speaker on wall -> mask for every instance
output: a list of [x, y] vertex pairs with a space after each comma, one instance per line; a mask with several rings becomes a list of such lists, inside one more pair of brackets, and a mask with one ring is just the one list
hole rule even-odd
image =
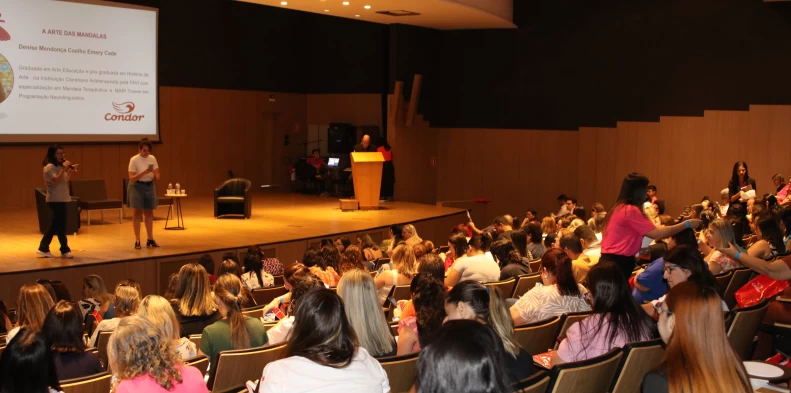
[[356, 129], [352, 124], [336, 123], [330, 123], [328, 130], [328, 154], [347, 154], [352, 152], [355, 144], [356, 144]]

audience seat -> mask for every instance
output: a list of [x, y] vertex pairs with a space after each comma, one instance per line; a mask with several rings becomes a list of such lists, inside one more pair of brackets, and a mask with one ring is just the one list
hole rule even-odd
[[584, 319], [592, 315], [592, 312], [576, 312], [574, 313], [566, 313], [561, 316], [561, 327], [558, 333], [556, 343], [554, 349], [557, 349], [561, 341], [565, 338], [567, 330], [575, 323]]
[[545, 393], [550, 381], [550, 377], [545, 371], [538, 371], [526, 379], [525, 379], [514, 384], [514, 393]]
[[641, 385], [643, 377], [650, 371], [658, 367], [664, 354], [663, 342], [660, 338], [647, 341], [627, 344], [622, 348], [623, 355], [617, 371], [615, 380], [613, 382], [611, 393], [629, 393], [634, 392], [636, 387]]
[[533, 260], [529, 262], [529, 265], [531, 273], [540, 273], [541, 267], [542, 267], [541, 263], [541, 259], [539, 258], [540, 259]]
[[518, 298], [522, 296], [530, 290], [535, 287], [536, 283], [541, 282], [541, 277], [540, 272], [529, 273], [531, 274], [520, 275], [518, 280], [514, 288], [511, 298]]
[[389, 299], [393, 299], [396, 301], [403, 300], [407, 300], [411, 299], [410, 285], [394, 285], [391, 290], [388, 296], [383, 305], [383, 307], [390, 308], [394, 306], [390, 303]]
[[483, 285], [490, 288], [490, 290], [495, 289], [499, 289], [500, 292], [503, 298], [508, 298], [513, 292], [516, 283], [516, 279], [512, 277], [512, 278], [505, 280], [501, 281], [484, 283]]
[[514, 328], [514, 337], [521, 347], [530, 354], [534, 355], [546, 352], [554, 348], [561, 325], [561, 316], [556, 317], [519, 326]]
[[62, 282], [58, 280], [40, 279], [36, 281], [39, 285], [40, 284], [46, 288], [50, 287], [55, 294], [55, 299], [53, 299], [56, 303], [60, 300], [72, 301], [68, 287]]
[[237, 178], [227, 180], [214, 190], [214, 218], [230, 214], [239, 215], [243, 215], [245, 219], [249, 219], [251, 215], [252, 197], [250, 193], [251, 183], [248, 179]]
[[202, 334], [192, 334], [194, 335], [189, 335], [188, 338], [191, 342], [195, 344], [197, 348], [200, 348], [200, 344], [202, 336]]
[[209, 360], [207, 356], [203, 355], [200, 355], [193, 358], [188, 359], [184, 360], [184, 365], [192, 366], [196, 368], [200, 371], [202, 375], [205, 375], [208, 369], [209, 364]]
[[390, 258], [384, 257], [380, 258], [378, 258], [375, 262], [375, 270], [377, 270], [378, 271], [381, 266], [385, 264], [390, 264]]
[[87, 213], [87, 225], [90, 226], [90, 212], [94, 210], [100, 211], [102, 222], [103, 220], [103, 210], [113, 210], [117, 209], [119, 214], [119, 223], [122, 222], [123, 208], [121, 199], [108, 199], [104, 180], [99, 179], [97, 180], [74, 180], [70, 181], [70, 190], [73, 197], [79, 198], [78, 204], [81, 209]]
[[445, 253], [447, 253], [449, 251], [450, 247], [446, 245], [447, 246], [441, 246], [437, 249], [438, 254]]
[[284, 286], [276, 286], [278, 287], [261, 288], [253, 289], [252, 294], [256, 304], [261, 305], [266, 305], [276, 298], [285, 294], [288, 293]]
[[724, 293], [730, 282], [733, 276], [734, 272], [733, 270], [727, 272], [715, 275], [715, 277], [718, 287], [718, 292], [721, 298], [724, 296]]
[[419, 352], [401, 356], [387, 357], [377, 359], [387, 373], [392, 393], [409, 392], [416, 380], [416, 366], [419, 354]]
[[751, 360], [754, 339], [760, 327], [768, 309], [769, 301], [765, 299], [757, 304], [749, 307], [739, 308], [732, 310], [732, 320], [727, 332], [728, 339], [734, 351], [744, 360]]
[[264, 307], [266, 307], [266, 304], [262, 304], [264, 305], [260, 305], [253, 307], [242, 309], [242, 314], [245, 316], [258, 319], [264, 316], [263, 311]]
[[[609, 388], [617, 370], [620, 361], [623, 355], [620, 348], [616, 348], [603, 355], [582, 361], [576, 362], [565, 363], [553, 366], [550, 372], [550, 381], [546, 391], [548, 393], [565, 393], [569, 392], [580, 393], [606, 393]], [[632, 391], [635, 391], [634, 386]]]
[[737, 304], [735, 297], [735, 292], [748, 283], [753, 272], [751, 269], [745, 267], [732, 270], [733, 276], [724, 292], [722, 298], [730, 309], [734, 309]]
[[111, 331], [100, 331], [97, 338], [97, 342], [98, 356], [103, 365], [109, 365], [108, 361], [107, 348], [110, 338], [113, 332]]
[[264, 368], [267, 364], [281, 358], [286, 346], [285, 344], [261, 347], [239, 350], [235, 350], [221, 351], [217, 359], [217, 364], [212, 366], [207, 386], [211, 392], [223, 392], [236, 391], [244, 387], [247, 380], [253, 380], [260, 379]]
[[284, 285], [284, 276], [282, 275], [275, 275], [277, 276], [273, 276], [274, 281], [274, 285], [275, 287]]
[[85, 319], [84, 328], [85, 326], [85, 331], [88, 336], [92, 335], [95, 328], [98, 324], [94, 315], [89, 313], [90, 314], [86, 314]]
[[62, 393], [105, 393], [109, 392], [111, 388], [112, 376], [111, 372], [104, 372], [84, 377], [60, 381], [60, 385]]

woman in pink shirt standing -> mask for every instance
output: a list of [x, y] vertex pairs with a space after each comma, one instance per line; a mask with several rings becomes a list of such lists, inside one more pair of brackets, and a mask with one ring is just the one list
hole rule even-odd
[[116, 380], [111, 389], [111, 393], [130, 393], [134, 392], [163, 393], [209, 393], [202, 375], [197, 368], [183, 365], [169, 338], [164, 337], [157, 327], [147, 320], [138, 316], [131, 316], [122, 319], [111, 338], [108, 345], [108, 354], [110, 369], [114, 372]]
[[607, 214], [604, 225], [600, 262], [609, 261], [615, 263], [620, 269], [626, 279], [630, 278], [635, 266], [635, 256], [639, 252], [644, 236], [653, 239], [663, 239], [679, 232], [686, 228], [697, 228], [700, 224], [700, 220], [690, 220], [671, 226], [655, 226], [643, 213], [642, 206], [646, 199], [646, 191], [650, 180], [640, 173], [630, 173], [624, 179], [616, 202]]

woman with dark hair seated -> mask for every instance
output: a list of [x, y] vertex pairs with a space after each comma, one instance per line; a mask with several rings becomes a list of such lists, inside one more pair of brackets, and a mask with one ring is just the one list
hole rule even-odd
[[492, 240], [488, 234], [476, 234], [467, 242], [466, 254], [455, 259], [452, 266], [448, 269], [445, 280], [445, 285], [451, 287], [460, 281], [471, 280], [482, 282], [491, 282], [498, 281], [500, 276], [500, 269], [496, 262], [486, 254], [490, 247]]
[[[665, 257], [664, 272], [664, 278], [667, 282], [671, 290], [674, 286], [687, 281], [691, 281], [703, 286], [714, 288], [718, 288], [716, 280], [706, 265], [700, 252], [693, 246], [677, 246], [670, 251]], [[658, 299], [642, 305], [642, 307], [647, 313], [658, 319], [657, 308], [665, 300], [666, 294]], [[722, 310], [726, 312], [730, 310], [723, 300], [722, 303]]]
[[498, 338], [492, 328], [487, 325], [471, 320], [448, 321], [437, 333], [437, 338], [421, 352], [417, 364], [416, 386], [413, 390], [418, 393], [442, 393], [446, 392], [463, 393], [500, 393], [513, 391], [508, 379]]
[[337, 294], [327, 289], [319, 288], [310, 291], [304, 296], [296, 314], [295, 322], [285, 351], [284, 358], [270, 363], [264, 367], [259, 393], [286, 392], [311, 392], [315, 391], [338, 392], [390, 392], [389, 379], [381, 365], [363, 348], [358, 345], [357, 338], [347, 319], [343, 302]]
[[445, 309], [448, 316], [447, 320], [469, 319], [491, 326], [499, 338], [498, 344], [501, 348], [506, 372], [512, 383], [528, 378], [532, 373], [532, 356], [522, 349], [514, 337], [514, 328], [505, 302], [499, 290], [491, 290], [479, 283], [472, 281], [464, 281], [455, 286], [448, 294]]
[[[499, 280], [501, 281], [509, 279], [513, 277], [516, 278], [521, 275], [530, 273], [529, 259], [527, 260], [519, 254], [512, 241], [507, 239], [499, 239], [492, 244], [491, 251], [496, 261], [500, 267], [500, 275]], [[512, 238], [517, 231], [513, 231]]]
[[579, 322], [574, 323], [568, 330], [557, 351], [553, 356], [551, 361], [553, 365], [567, 362], [580, 361], [603, 355], [615, 347], [622, 347], [626, 344], [649, 340], [656, 337], [656, 326], [653, 320], [642, 311], [629, 292], [629, 286], [617, 265], [611, 262], [600, 262], [589, 271], [587, 280], [593, 304], [593, 315]]
[[588, 292], [583, 286], [577, 283], [574, 277], [570, 258], [560, 249], [554, 248], [547, 251], [542, 260], [542, 267], [540, 272], [543, 284], [529, 291], [516, 302], [510, 309], [510, 314], [515, 326], [538, 321], [572, 312], [590, 311], [592, 309], [583, 296]]
[[33, 330], [23, 327], [5, 349], [0, 357], [0, 392], [7, 393], [57, 393], [60, 389], [53, 355], [47, 342]]
[[754, 218], [756, 234], [758, 235], [759, 240], [749, 247], [747, 251], [748, 255], [766, 260], [772, 260], [780, 253], [785, 252], [785, 245], [783, 241], [783, 233], [779, 223], [779, 218], [774, 212], [766, 210], [762, 212]]
[[[639, 305], [647, 301], [655, 300], [666, 294], [668, 287], [664, 277], [664, 272], [665, 260], [663, 256], [653, 261], [646, 267], [638, 271], [634, 278], [634, 288], [631, 293]], [[698, 245], [695, 234], [692, 229], [686, 229], [666, 239], [668, 251], [683, 245], [685, 245], [695, 249]], [[673, 222], [672, 218], [665, 216], [666, 220]]]
[[715, 289], [691, 281], [678, 284], [668, 293], [666, 301], [660, 305], [658, 327], [662, 339], [667, 345], [663, 358], [658, 369], [645, 375], [642, 384], [642, 393], [722, 392], [737, 393], [748, 393], [754, 391], [741, 359], [733, 352], [724, 327], [719, 297]]
[[97, 355], [91, 352], [85, 352], [86, 346], [83, 340], [83, 332], [81, 312], [73, 303], [61, 300], [50, 310], [44, 322], [41, 334], [54, 353], [55, 368], [59, 379], [63, 380], [82, 377], [95, 374], [104, 371]]
[[398, 355], [404, 355], [418, 351], [430, 343], [435, 333], [441, 326], [446, 316], [445, 311], [445, 298], [447, 293], [441, 281], [432, 276], [425, 274], [417, 274], [411, 283], [410, 288], [412, 302], [416, 315], [404, 317], [399, 321]]
[[301, 298], [312, 289], [325, 287], [322, 281], [315, 275], [308, 268], [301, 264], [296, 263], [288, 267], [284, 272], [284, 287], [290, 292], [274, 299], [264, 308], [263, 313], [281, 306], [281, 304], [288, 303], [286, 311], [287, 317], [278, 321], [278, 323], [267, 331], [268, 343], [272, 345], [285, 342], [292, 329], [294, 322], [296, 313], [301, 302]]
[[244, 273], [239, 277], [245, 287], [250, 290], [274, 286], [274, 277], [265, 271], [263, 263], [259, 255], [251, 254], [248, 253], [244, 259]]
[[341, 277], [333, 267], [328, 265], [322, 252], [322, 251], [311, 247], [307, 249], [303, 255], [302, 263], [306, 267], [325, 284], [331, 287], [336, 286]]

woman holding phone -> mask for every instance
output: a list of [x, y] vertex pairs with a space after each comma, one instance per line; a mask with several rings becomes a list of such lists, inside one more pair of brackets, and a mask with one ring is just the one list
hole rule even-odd
[[160, 172], [156, 158], [151, 154], [152, 144], [147, 138], [143, 138], [138, 145], [139, 153], [131, 158], [128, 169], [129, 179], [127, 194], [128, 198], [127, 203], [128, 207], [134, 210], [133, 226], [136, 240], [135, 249], [141, 249], [140, 236], [140, 223], [144, 216], [147, 238], [146, 247], [160, 247], [153, 238], [153, 211], [157, 206], [157, 196], [154, 181], [160, 179]]

